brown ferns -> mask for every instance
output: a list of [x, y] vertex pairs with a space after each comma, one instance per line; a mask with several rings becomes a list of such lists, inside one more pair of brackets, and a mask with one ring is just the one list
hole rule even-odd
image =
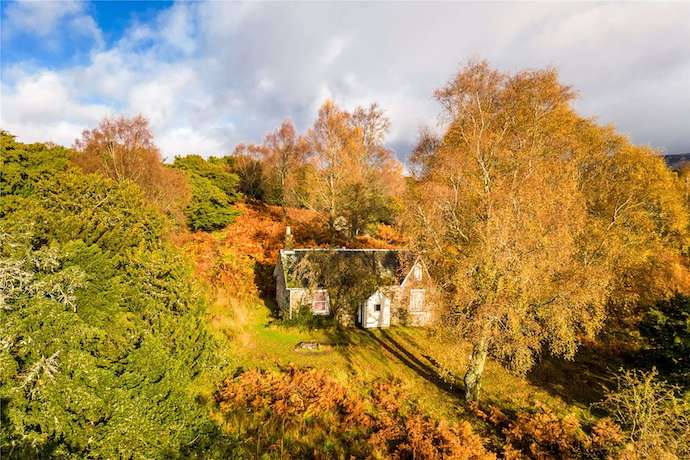
[[496, 457], [484, 449], [481, 438], [473, 433], [470, 424], [450, 425], [444, 421], [440, 422], [420, 413], [414, 405], [402, 402], [409, 399], [399, 388], [399, 384], [388, 382], [373, 383], [369, 396], [358, 397], [322, 371], [293, 368], [283, 373], [250, 370], [227, 382], [217, 396], [220, 409], [229, 425], [228, 429], [238, 434], [248, 455], [267, 456], [274, 458], [310, 458], [475, 459], [490, 459]]

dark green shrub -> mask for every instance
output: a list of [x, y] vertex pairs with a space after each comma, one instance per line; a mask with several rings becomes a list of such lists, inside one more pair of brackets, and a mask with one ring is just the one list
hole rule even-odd
[[233, 203], [239, 199], [239, 187], [240, 179], [237, 174], [232, 173], [228, 167], [226, 161], [221, 158], [211, 157], [206, 160], [198, 155], [190, 155], [183, 157], [176, 157], [172, 167], [183, 170], [193, 175], [199, 176], [207, 179], [226, 194], [229, 201]]
[[647, 312], [640, 326], [640, 332], [648, 341], [649, 347], [647, 354], [652, 363], [673, 382], [690, 390], [690, 299], [682, 295], [678, 295], [669, 300], [660, 302]]
[[[220, 437], [204, 406], [195, 400], [196, 390], [214, 368], [212, 352], [214, 345], [205, 322], [205, 303], [198, 297], [190, 266], [180, 254], [162, 241], [164, 216], [148, 202], [136, 184], [126, 180], [118, 182], [67, 167], [53, 157], [54, 148], [30, 146], [11, 146], [26, 153], [15, 155], [1, 148], [0, 185], [14, 204], [4, 208], [0, 228], [0, 451], [8, 458], [164, 458], [194, 455], [191, 451], [209, 447], [210, 439]], [[51, 174], [36, 173], [49, 168]]]
[[193, 231], [212, 231], [220, 229], [231, 223], [238, 213], [232, 206], [241, 196], [239, 190], [240, 178], [230, 171], [226, 163], [223, 159], [211, 157], [207, 160], [198, 155], [190, 155], [183, 157], [176, 157], [172, 167], [186, 172], [191, 182], [192, 198], [184, 211], [188, 227]]
[[184, 210], [188, 226], [193, 231], [212, 231], [220, 229], [231, 223], [238, 214], [238, 211], [233, 208], [232, 203], [225, 192], [216, 186], [208, 179], [198, 176], [192, 175], [190, 179], [192, 187], [192, 197], [190, 202]]

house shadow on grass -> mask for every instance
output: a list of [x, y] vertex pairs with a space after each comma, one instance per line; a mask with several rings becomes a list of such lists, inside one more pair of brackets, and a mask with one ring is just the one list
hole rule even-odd
[[272, 319], [276, 320], [280, 319], [280, 314], [279, 307], [275, 299], [275, 282], [273, 276], [274, 264], [266, 263], [261, 263], [257, 261], [254, 265], [254, 281], [260, 297], [269, 310]]

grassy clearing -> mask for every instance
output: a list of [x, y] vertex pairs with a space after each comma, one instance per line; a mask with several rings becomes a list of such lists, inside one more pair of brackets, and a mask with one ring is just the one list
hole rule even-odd
[[[228, 321], [224, 334], [229, 352], [235, 365], [242, 368], [309, 367], [325, 369], [336, 379], [365, 390], [373, 380], [390, 377], [399, 379], [407, 392], [414, 396], [432, 414], [453, 420], [466, 415], [462, 401], [461, 379], [470, 349], [468, 344], [462, 343], [450, 349], [429, 330], [421, 328], [395, 327], [386, 330], [338, 329], [312, 329], [285, 326], [271, 316], [271, 311], [261, 300], [251, 305], [235, 305], [234, 312], [241, 312], [242, 322]], [[498, 364], [491, 362], [487, 365], [483, 390], [485, 401], [505, 409], [516, 410], [527, 408], [540, 401], [560, 412], [575, 409], [587, 417], [587, 405], [568, 405], [563, 398], [524, 379], [509, 374]], [[294, 346], [303, 341], [314, 341], [332, 346], [322, 351], [297, 351]]]
[[[462, 402], [462, 377], [470, 351], [470, 345], [462, 342], [450, 346], [429, 329], [402, 327], [371, 331], [359, 329], [339, 330], [335, 328], [312, 329], [286, 325], [272, 315], [271, 275], [277, 252], [281, 246], [285, 224], [279, 220], [280, 214], [245, 208], [238, 221], [223, 231], [212, 234], [200, 233], [186, 236], [179, 242], [195, 260], [198, 274], [208, 287], [210, 324], [221, 345], [219, 351], [229, 365], [228, 376], [235, 369], [305, 367], [326, 370], [330, 376], [355, 392], [366, 393], [374, 381], [391, 377], [397, 379], [405, 392], [418, 401], [420, 407], [433, 416], [453, 421], [469, 419], [484, 436], [491, 438], [490, 428], [472, 414]], [[570, 363], [559, 360], [545, 361], [527, 378], [520, 378], [510, 374], [495, 362], [488, 362], [483, 381], [483, 403], [488, 406], [493, 404], [505, 411], [531, 410], [537, 404], [543, 404], [560, 414], [574, 413], [579, 419], [590, 420], [589, 403], [597, 399], [600, 377], [595, 354], [581, 363]], [[295, 350], [296, 345], [305, 340], [329, 345], [324, 351]], [[288, 216], [288, 223], [308, 233], [308, 216]]]

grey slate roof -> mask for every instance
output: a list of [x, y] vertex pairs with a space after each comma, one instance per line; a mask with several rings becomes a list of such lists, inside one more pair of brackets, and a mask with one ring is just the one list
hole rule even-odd
[[387, 249], [296, 249], [292, 250], [281, 250], [280, 257], [287, 288], [307, 287], [308, 282], [300, 272], [300, 263], [306, 259], [311, 263], [317, 265], [330, 264], [336, 267], [346, 267], [356, 265], [360, 267], [370, 267], [370, 274], [375, 275], [381, 280], [381, 286], [400, 285], [407, 273], [403, 273], [403, 260], [410, 255], [408, 251]]

